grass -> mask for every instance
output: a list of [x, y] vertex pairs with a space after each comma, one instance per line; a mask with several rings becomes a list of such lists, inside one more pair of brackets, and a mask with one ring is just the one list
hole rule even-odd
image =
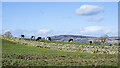
[[[83, 43], [72, 42], [62, 41], [49, 41], [43, 40], [39, 40], [39, 42], [41, 42], [52, 43], [65, 44], [73, 44], [80, 45], [84, 45], [97, 46], [110, 46], [108, 45], [103, 45], [91, 44], [92, 45]], [[33, 40], [29, 39], [24, 39], [26, 40], [37, 41], [33, 39], [31, 39]]]
[[56, 49], [52, 49], [42, 48], [26, 45], [24, 45], [17, 43], [6, 40], [3, 39], [2, 42], [2, 62], [3, 66], [11, 66], [9, 65], [18, 66], [94, 66], [99, 65], [104, 66], [108, 65], [106, 66], [117, 66], [118, 61], [117, 56], [119, 55], [115, 54], [94, 54], [76, 51], [73, 52], [69, 51], [64, 51]]

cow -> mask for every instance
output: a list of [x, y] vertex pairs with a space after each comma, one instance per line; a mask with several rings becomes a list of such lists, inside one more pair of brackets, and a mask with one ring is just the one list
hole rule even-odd
[[68, 42], [73, 42], [73, 39], [69, 39]]
[[92, 41], [89, 41], [90, 44], [92, 44]]
[[36, 41], [41, 40], [41, 37], [38, 37], [36, 40]]
[[51, 41], [51, 38], [50, 37], [46, 37], [45, 40], [50, 41]]
[[35, 36], [31, 36], [31, 39], [35, 39]]
[[109, 46], [112, 46], [112, 44], [109, 44]]
[[22, 35], [21, 34], [21, 38], [24, 38], [26, 36]]
[[120, 42], [118, 40], [118, 46], [120, 46]]

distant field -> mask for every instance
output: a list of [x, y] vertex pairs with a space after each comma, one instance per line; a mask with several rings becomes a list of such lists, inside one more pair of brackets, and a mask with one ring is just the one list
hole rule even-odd
[[[41, 42], [52, 43], [65, 44], [70, 44], [83, 45], [90, 45], [90, 44], [81, 43], [73, 42], [60, 41], [49, 41], [43, 40], [39, 40], [39, 42]], [[91, 44], [92, 47], [93, 46], [110, 46], [108, 45], [101, 45]], [[26, 40], [30, 40], [32, 39], [24, 39]], [[37, 41], [33, 39], [31, 40], [33, 41]]]
[[70, 51], [64, 51], [56, 49], [52, 49], [42, 48], [32, 46], [24, 45], [9, 41], [5, 40], [2, 40], [3, 45], [2, 46], [2, 62], [3, 66], [9, 65], [26, 66], [94, 66], [98, 65], [105, 66], [117, 66], [118, 62], [117, 56], [119, 55], [116, 54], [95, 54], [85, 53], [77, 51], [74, 52]]

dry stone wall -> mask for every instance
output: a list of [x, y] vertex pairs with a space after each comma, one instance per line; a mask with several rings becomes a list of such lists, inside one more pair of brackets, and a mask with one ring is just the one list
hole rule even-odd
[[16, 42], [21, 44], [33, 46], [45, 48], [54, 49], [58, 49], [68, 51], [79, 51], [83, 52], [96, 53], [101, 53], [114, 54], [118, 54], [118, 50], [120, 47], [118, 46], [97, 46], [83, 45], [69, 44], [63, 44], [53, 43], [49, 43], [34, 41], [26, 40], [14, 37], [10, 37], [5, 35], [0, 35], [1, 40], [2, 39], [6, 39], [7, 40]]

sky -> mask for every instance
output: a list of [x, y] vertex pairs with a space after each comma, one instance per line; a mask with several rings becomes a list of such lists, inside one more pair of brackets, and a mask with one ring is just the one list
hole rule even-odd
[[92, 36], [99, 37], [103, 35], [113, 36], [117, 36], [118, 34], [118, 3], [116, 2], [3, 2], [2, 5], [2, 34], [6, 33], [4, 32], [10, 31], [14, 37], [20, 37], [21, 34], [24, 34], [26, 38], [27, 37], [34, 36], [39, 36], [43, 37], [59, 35], [75, 35]]

